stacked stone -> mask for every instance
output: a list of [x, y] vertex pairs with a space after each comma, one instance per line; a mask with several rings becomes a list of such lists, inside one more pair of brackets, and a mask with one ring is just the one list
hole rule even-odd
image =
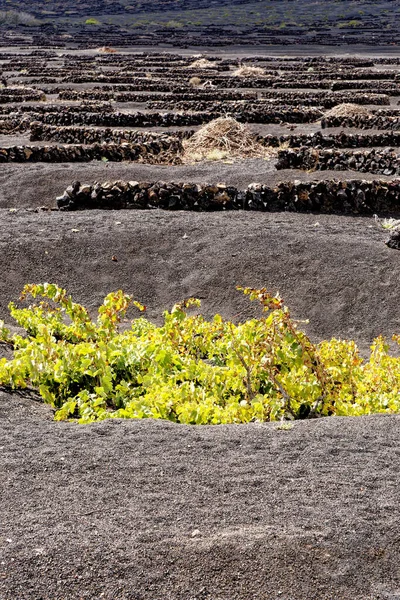
[[62, 83], [99, 83], [100, 81], [109, 84], [131, 84], [137, 90], [153, 90], [166, 91], [175, 89], [177, 84], [183, 86], [188, 86], [189, 79], [194, 76], [206, 77], [209, 82], [216, 87], [221, 87], [225, 89], [246, 88], [256, 88], [260, 89], [270, 87], [278, 78], [265, 76], [258, 78], [255, 77], [247, 78], [231, 76], [215, 76], [215, 69], [205, 71], [198, 69], [188, 69], [184, 71], [174, 71], [171, 82], [165, 77], [162, 79], [153, 79], [147, 78], [145, 72], [141, 73], [107, 74], [103, 74], [100, 78], [98, 74], [71, 74], [61, 79]]
[[193, 135], [193, 131], [180, 131], [173, 135], [161, 133], [153, 133], [145, 131], [129, 130], [115, 130], [108, 128], [104, 129], [76, 127], [56, 127], [45, 125], [40, 122], [34, 122], [29, 125], [31, 130], [30, 137], [30, 141], [55, 141], [67, 144], [82, 144], [89, 145], [102, 142], [110, 143], [151, 144], [155, 142], [162, 149], [159, 151], [168, 151], [174, 153], [182, 152], [182, 145], [181, 140]]
[[23, 132], [29, 129], [29, 125], [30, 119], [26, 117], [21, 119], [22, 118], [8, 117], [6, 118], [0, 117], [0, 133], [4, 134], [8, 134], [14, 132]]
[[226, 102], [212, 102], [192, 100], [178, 102], [167, 100], [168, 101], [153, 102], [150, 107], [155, 110], [170, 110], [170, 109], [199, 112], [208, 111], [214, 114], [218, 114], [222, 115], [227, 113], [242, 122], [248, 122], [268, 124], [278, 124], [283, 122], [292, 123], [309, 123], [317, 121], [323, 117], [322, 111], [316, 108], [283, 106], [272, 106], [263, 101], [247, 101], [246, 103], [238, 101]]
[[312, 76], [317, 78], [328, 79], [332, 81], [336, 80], [353, 81], [360, 81], [364, 80], [369, 81], [390, 80], [394, 80], [396, 76], [394, 71], [390, 70], [383, 71], [361, 70], [353, 70], [345, 69], [347, 70], [340, 71], [336, 70], [324, 71], [320, 73], [313, 71]]
[[[121, 85], [119, 86], [104, 86], [90, 90], [73, 90], [61, 88], [44, 89], [47, 93], [58, 94], [60, 99], [65, 100], [86, 100], [90, 99], [95, 100], [94, 96], [98, 93], [110, 92], [108, 99], [114, 99], [115, 93], [130, 92], [129, 99], [130, 102], [141, 103], [154, 101], [158, 101], [166, 96], [159, 93], [150, 93], [136, 92], [136, 87], [129, 85]], [[172, 100], [180, 101], [183, 100], [202, 100], [211, 101], [234, 100], [257, 100], [257, 92], [240, 91], [232, 90], [220, 90], [216, 91], [201, 89], [195, 89], [189, 88], [168, 96]], [[124, 95], [125, 99], [128, 96]]]
[[[67, 101], [86, 100], [90, 98], [93, 101], [110, 101], [115, 97], [113, 92], [94, 90], [67, 90], [62, 90], [58, 92], [58, 96], [59, 100]], [[52, 90], [51, 93], [57, 93], [56, 91]]]
[[386, 245], [390, 248], [400, 250], [400, 228], [396, 228], [396, 229], [391, 232], [390, 231], [389, 237], [386, 241]]
[[[131, 75], [126, 77], [105, 77], [100, 80], [104, 83], [113, 84], [128, 83], [134, 86], [134, 90], [146, 92], [147, 91], [172, 92], [181, 89], [185, 85], [181, 82], [176, 83], [165, 80], [153, 80], [143, 77], [132, 81]], [[69, 78], [62, 79], [61, 83], [99, 83], [99, 75], [95, 75], [92, 77], [76, 77], [72, 80]], [[82, 89], [81, 93], [75, 94], [75, 99], [81, 97], [86, 97], [90, 94], [91, 90], [87, 90], [88, 94], [84, 94]], [[65, 90], [71, 93], [65, 96], [61, 99], [74, 99], [72, 92], [75, 90]], [[186, 88], [189, 84], [188, 83], [190, 76], [187, 79]]]
[[35, 90], [27, 88], [2, 88], [0, 91], [0, 103], [13, 103], [17, 102], [38, 101], [43, 101], [46, 99], [43, 91], [39, 90]]
[[[324, 57], [313, 57], [305, 56], [303, 57], [296, 57], [295, 62], [296, 63], [293, 67], [293, 58], [287, 57], [268, 57], [268, 62], [279, 63], [279, 69], [281, 69], [280, 63], [288, 63], [289, 68], [294, 69], [297, 67], [297, 63], [299, 63], [309, 67], [312, 66], [313, 68], [327, 66], [331, 68], [333, 65], [363, 68], [373, 67], [375, 63], [378, 64], [400, 64], [395, 62], [397, 58], [392, 59], [388, 59], [386, 63], [379, 58], [372, 59], [355, 57], [350, 56], [346, 57], [338, 57], [334, 56]], [[251, 62], [255, 62], [258, 61], [263, 62], [266, 60], [265, 55], [258, 55], [260, 56], [251, 57]]]
[[372, 86], [370, 81], [356, 81], [339, 81], [333, 82], [331, 87], [332, 91], [345, 90], [369, 90], [369, 93], [382, 94], [386, 94], [390, 96], [400, 96], [400, 87], [398, 83], [385, 81], [374, 81]]
[[90, 125], [108, 127], [160, 127], [183, 126], [196, 126], [210, 121], [217, 116], [210, 113], [195, 113], [191, 114], [171, 113], [145, 113], [137, 112], [133, 113], [109, 112], [81, 112], [77, 113], [71, 112], [60, 112], [56, 113], [47, 113], [42, 115], [37, 113], [31, 114], [32, 120], [41, 122], [51, 125]]
[[91, 185], [82, 185], [78, 182], [73, 183], [57, 200], [58, 207], [63, 210], [108, 209], [155, 209], [205, 211], [238, 210], [312, 212], [347, 214], [400, 213], [400, 180], [367, 182], [363, 180], [340, 181], [330, 180], [317, 182], [281, 182], [275, 189], [259, 183], [252, 183], [244, 190], [222, 184], [211, 185], [207, 184], [123, 181], [108, 182]]
[[272, 83], [271, 87], [278, 90], [291, 89], [296, 89], [303, 90], [311, 88], [316, 88], [326, 90], [330, 90], [332, 85], [332, 80], [321, 79], [312, 77], [302, 77], [297, 79], [277, 79]]
[[303, 146], [312, 147], [317, 149], [330, 148], [350, 148], [395, 147], [400, 146], [400, 132], [387, 132], [368, 134], [351, 134], [343, 132], [336, 134], [332, 134], [325, 136], [319, 131], [314, 134], [306, 134], [275, 136], [271, 135], [259, 136], [259, 141], [267, 146], [277, 147], [282, 144], [284, 144], [291, 148], [299, 148]]
[[[396, 78], [394, 71], [352, 71], [346, 70], [342, 72], [329, 70], [313, 70], [311, 73], [307, 71], [302, 72], [297, 68], [295, 72], [289, 75], [278, 77], [273, 83], [273, 87], [278, 88], [305, 88], [332, 89], [332, 85], [338, 80], [348, 83], [360, 81], [378, 81], [377, 87], [379, 88], [381, 80], [385, 83]], [[371, 89], [363, 86], [359, 89]], [[382, 93], [380, 89], [375, 93]], [[315, 86], [315, 82], [318, 82], [318, 86]]]
[[[107, 160], [115, 162], [128, 161], [134, 161], [140, 159], [146, 159], [146, 157], [156, 156], [165, 151], [165, 145], [155, 140], [138, 144], [131, 144], [127, 143], [117, 144], [94, 144], [90, 146], [75, 145], [65, 146], [15, 146], [4, 148], [0, 148], [0, 163], [20, 162], [46, 162], [50, 163], [71, 162], [87, 162], [95, 160]], [[173, 148], [175, 148], [179, 145], [179, 141], [173, 138]]]
[[390, 105], [390, 99], [388, 95], [382, 94], [362, 94], [345, 91], [341, 93], [313, 92], [297, 92], [284, 90], [273, 89], [261, 92], [261, 98], [278, 99], [287, 104], [294, 104], [306, 106], [322, 106], [325, 108], [332, 108], [340, 104], [347, 103], [351, 103], [361, 105], [374, 105], [381, 106]]
[[52, 104], [48, 103], [44, 104], [21, 104], [16, 107], [8, 105], [0, 106], [0, 114], [11, 114], [15, 115], [27, 113], [38, 113], [42, 115], [49, 113], [61, 113], [65, 114], [69, 113], [90, 112], [112, 112], [113, 110], [111, 104], [102, 102], [93, 102], [85, 101], [78, 105], [69, 105], [69, 106], [57, 104]]
[[297, 150], [283, 150], [278, 153], [278, 160], [276, 167], [278, 170], [285, 169], [322, 170], [331, 170], [340, 171], [355, 170], [362, 173], [370, 172], [376, 174], [382, 174], [388, 176], [400, 174], [400, 163], [399, 156], [391, 149], [386, 149], [382, 151], [373, 150], [361, 152], [344, 151], [328, 149], [329, 150], [318, 150], [304, 147]]
[[[320, 112], [310, 113], [289, 110], [283, 111], [270, 108], [269, 110], [249, 111], [242, 111], [183, 113], [162, 113], [158, 112], [144, 113], [139, 112], [131, 113], [111, 112], [107, 111], [87, 112], [61, 111], [57, 112], [31, 113], [31, 120], [38, 121], [48, 125], [61, 126], [86, 125], [108, 127], [164, 127], [199, 126], [219, 117], [228, 114], [241, 122], [275, 123], [283, 121], [288, 122], [308, 122], [301, 119], [311, 118], [315, 114], [320, 115]], [[363, 134], [340, 133], [324, 137], [320, 131], [314, 134], [307, 134], [277, 137], [278, 136], [265, 136], [265, 140], [275, 138], [282, 141], [288, 141], [294, 146], [319, 144], [328, 147], [360, 147], [394, 145], [400, 145], [400, 137], [395, 129], [387, 133]]]
[[321, 119], [321, 127], [324, 128], [340, 127], [364, 129], [370, 129], [389, 130], [396, 131], [400, 130], [400, 116], [388, 116], [377, 114], [369, 116], [368, 115], [344, 116], [335, 116], [325, 117]]

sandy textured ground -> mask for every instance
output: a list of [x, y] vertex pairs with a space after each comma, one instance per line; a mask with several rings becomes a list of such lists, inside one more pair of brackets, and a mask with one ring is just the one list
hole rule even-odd
[[5, 600], [74, 600], [103, 598], [109, 600], [282, 600], [397, 600], [400, 596], [398, 557], [399, 515], [399, 417], [332, 418], [296, 423], [291, 431], [279, 431], [273, 424], [240, 426], [192, 427], [152, 421], [110, 421], [88, 426], [51, 422], [48, 410], [27, 400], [0, 394], [0, 496], [1, 508], [0, 539], [0, 599]]
[[24, 283], [50, 281], [66, 287], [78, 301], [94, 310], [111, 290], [122, 289], [147, 305], [149, 318], [158, 319], [166, 308], [187, 297], [196, 296], [202, 300], [204, 314], [209, 317], [218, 312], [229, 318], [245, 318], [257, 310], [235, 288], [238, 284], [279, 290], [297, 318], [310, 319], [308, 330], [314, 337], [353, 337], [365, 351], [374, 337], [381, 333], [389, 336], [400, 329], [398, 283], [400, 279], [400, 256], [398, 251], [390, 250], [384, 243], [387, 234], [370, 218], [307, 214], [234, 212], [220, 213], [199, 213], [155, 211], [89, 211], [76, 213], [16, 211], [2, 209], [0, 223], [0, 259], [3, 273], [0, 283], [0, 316], [7, 319], [7, 302], [17, 299]]

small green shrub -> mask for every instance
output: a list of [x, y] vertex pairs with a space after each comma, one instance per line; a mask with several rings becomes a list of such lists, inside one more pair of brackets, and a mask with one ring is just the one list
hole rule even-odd
[[85, 25], [100, 25], [100, 21], [94, 18], [89, 18], [85, 20]]
[[184, 24], [181, 22], [174, 20], [170, 20], [164, 24], [166, 28], [179, 29], [184, 27]]
[[339, 22], [337, 25], [338, 28], [357, 28], [362, 26], [362, 22], [358, 20], [351, 20], [347, 22]]
[[[120, 291], [108, 295], [99, 309], [97, 319], [93, 321], [84, 307], [74, 302], [64, 289], [48, 283], [26, 285], [21, 296], [22, 301], [29, 296], [41, 300], [22, 309], [10, 303], [10, 314], [26, 332], [27, 336], [13, 335], [0, 322], [0, 340], [13, 350], [13, 359], [0, 359], [0, 385], [7, 389], [33, 388], [38, 390], [44, 401], [56, 408], [56, 419], [76, 419], [83, 423], [110, 418], [160, 418], [188, 424], [213, 424], [292, 420], [318, 416], [400, 412], [400, 357], [390, 356], [388, 346], [383, 338], [377, 338], [372, 346], [369, 362], [362, 359], [354, 342], [334, 339], [315, 344], [298, 328], [278, 294], [273, 296], [264, 289], [239, 288], [244, 294], [261, 303], [265, 315], [236, 324], [217, 315], [209, 322], [199, 314], [187, 315], [191, 307], [199, 308], [200, 302], [192, 298], [175, 306], [164, 314], [164, 323], [160, 328], [142, 317], [133, 320], [130, 330], [120, 332], [117, 325], [132, 303], [142, 312], [145, 308]], [[400, 345], [400, 335], [394, 338]]]

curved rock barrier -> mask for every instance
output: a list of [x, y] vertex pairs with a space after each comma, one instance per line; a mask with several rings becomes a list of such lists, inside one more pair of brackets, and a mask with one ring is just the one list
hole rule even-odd
[[316, 121], [323, 114], [320, 110], [310, 109], [299, 110], [294, 108], [285, 108], [287, 109], [254, 107], [250, 104], [243, 105], [236, 111], [236, 104], [232, 109], [227, 103], [224, 107], [223, 102], [219, 106], [220, 110], [214, 110], [212, 105], [208, 111], [205, 107], [204, 112], [188, 113], [161, 113], [157, 112], [145, 113], [137, 112], [133, 113], [105, 112], [88, 113], [71, 111], [51, 113], [31, 113], [30, 117], [38, 123], [42, 123], [44, 128], [51, 125], [60, 127], [78, 125], [112, 127], [178, 127], [182, 126], [191, 127], [204, 124], [227, 114], [242, 123], [279, 124], [283, 122], [290, 123], [308, 123]]
[[386, 147], [400, 146], [400, 132], [387, 132], [372, 134], [354, 134], [342, 132], [338, 134], [332, 134], [325, 136], [319, 131], [314, 134], [304, 134], [276, 136], [271, 135], [259, 136], [258, 140], [266, 146], [278, 147], [279, 145], [284, 144], [291, 148], [299, 148], [303, 146], [312, 147], [319, 149], [326, 148], [357, 148]]
[[[45, 113], [30, 113], [31, 121], [41, 122], [45, 125], [62, 126], [93, 126], [110, 128], [139, 127], [193, 127], [207, 123], [228, 113], [216, 112], [188, 113], [144, 113], [138, 112], [132, 113], [108, 112], [69, 112]], [[343, 133], [324, 136], [319, 132], [312, 134], [303, 134], [277, 137], [279, 136], [266, 135], [264, 139], [269, 140], [268, 145], [277, 145], [281, 142], [289, 142], [292, 148], [304, 145], [320, 145], [326, 147], [360, 147], [400, 145], [400, 134], [394, 130], [386, 133], [363, 134]], [[306, 112], [300, 113], [270, 109], [272, 111], [246, 112], [240, 112], [228, 111], [230, 115], [240, 122], [249, 123], [272, 123], [281, 122], [283, 116], [289, 123], [289, 117], [296, 119], [306, 118]]]
[[[61, 79], [61, 83], [97, 83], [100, 81], [109, 84], [128, 84], [133, 85], [135, 90], [142, 91], [174, 91], [178, 86], [185, 87], [190, 87], [189, 80], [192, 76], [198, 75], [196, 71], [187, 69], [186, 71], [177, 71], [171, 76], [171, 80], [165, 76], [163, 80], [154, 78], [147, 78], [145, 73], [141, 73], [139, 77], [137, 73], [103, 75], [100, 79], [98, 75], [77, 75], [71, 74]], [[253, 77], [249, 78], [230, 76], [215, 76], [213, 72], [203, 73], [199, 72], [199, 75], [208, 80], [215, 88], [234, 89], [247, 88], [258, 89], [268, 88], [275, 82], [276, 78], [266, 76], [259, 78]]]
[[15, 132], [23, 132], [29, 129], [29, 123], [30, 119], [26, 117], [22, 118], [10, 117], [3, 118], [5, 117], [0, 116], [0, 133], [5, 134], [9, 134]]
[[86, 100], [78, 104], [72, 105], [50, 104], [52, 103], [38, 104], [21, 104], [17, 106], [11, 106], [8, 104], [0, 106], [0, 115], [15, 115], [29, 113], [37, 113], [41, 114], [54, 113], [68, 113], [91, 112], [89, 113], [98, 112], [113, 112], [114, 109], [110, 103], [100, 102], [93, 102]]
[[[190, 138], [193, 134], [193, 130], [178, 131], [170, 134], [123, 130], [109, 128], [97, 129], [74, 127], [54, 127], [44, 125], [40, 122], [32, 122], [31, 127], [31, 141], [57, 141], [70, 146], [15, 146], [7, 148], [0, 148], [0, 162], [60, 162], [97, 160], [104, 157], [110, 160], [136, 160], [138, 156], [149, 154], [155, 155], [167, 151], [171, 157], [182, 151], [182, 140]], [[278, 148], [283, 145], [292, 148], [338, 149], [347, 148], [389, 147], [400, 146], [400, 133], [386, 133], [367, 135], [344, 133], [326, 136], [318, 132], [314, 134], [276, 136], [272, 135], [256, 135], [255, 140], [267, 147]], [[77, 144], [88, 144], [81, 147]]]
[[[338, 57], [340, 56], [317, 56], [313, 57], [307, 56], [292, 57], [278, 56], [266, 56], [265, 54], [244, 56], [240, 59], [242, 64], [259, 62], [272, 64], [276, 70], [286, 66], [290, 69], [297, 69], [299, 64], [306, 68], [311, 66], [313, 67], [333, 69], [335, 65], [352, 69], [359, 68], [368, 68], [372, 67], [376, 64], [400, 64], [400, 59], [397, 57], [383, 58], [379, 57], [369, 58], [364, 58], [352, 56]], [[129, 55], [113, 54], [97, 56], [95, 61], [101, 64], [110, 64], [122, 66], [127, 65], [164, 65], [170, 63], [174, 65], [190, 65], [194, 60], [193, 56], [186, 57], [178, 53], [159, 53], [151, 51], [149, 52], [144, 51], [134, 55]], [[238, 59], [231, 57], [220, 57], [207, 55], [207, 60], [212, 61], [218, 61], [218, 65], [238, 66]], [[89, 57], [74, 57], [74, 60], [79, 60], [79, 62], [87, 62]], [[7, 58], [16, 56], [10, 53]], [[31, 52], [29, 56], [34, 56]], [[47, 54], [50, 58], [51, 53]]]
[[46, 99], [45, 94], [40, 90], [36, 90], [28, 88], [6, 88], [8, 87], [0, 89], [0, 104], [7, 103], [25, 102], [32, 101], [45, 101]]
[[171, 134], [133, 130], [120, 130], [108, 128], [60, 127], [45, 125], [40, 122], [34, 122], [30, 124], [30, 141], [54, 141], [66, 144], [84, 144], [89, 145], [102, 142], [119, 144], [125, 142], [132, 144], [142, 144], [152, 142], [157, 142], [161, 147], [163, 151], [178, 152], [182, 150], [180, 140], [193, 136], [194, 130], [180, 130]]
[[113, 92], [110, 96], [114, 100], [114, 94], [129, 91], [131, 102], [140, 103], [169, 99], [178, 101], [185, 100], [211, 100], [215, 101], [219, 100], [244, 100], [257, 99], [258, 92], [227, 90], [222, 90], [214, 91], [210, 88], [195, 89], [191, 88], [180, 92], [171, 93], [166, 94], [154, 92], [136, 92], [136, 87], [132, 85], [123, 85], [110, 87], [106, 85], [101, 88], [94, 88], [91, 90], [73, 90], [61, 88], [56, 88], [45, 90], [49, 93], [58, 94], [60, 99], [73, 101], [80, 100], [87, 102], [91, 98], [95, 100], [94, 96], [98, 93]]
[[384, 94], [375, 94], [344, 92], [340, 93], [334, 92], [312, 92], [292, 91], [272, 89], [273, 90], [263, 90], [260, 94], [261, 98], [278, 99], [288, 104], [295, 103], [299, 105], [310, 106], [322, 106], [325, 108], [331, 108], [343, 103], [351, 103], [361, 105], [369, 105], [386, 106], [390, 105], [390, 99], [388, 95]]
[[274, 189], [260, 183], [251, 183], [244, 191], [224, 184], [209, 185], [211, 184], [122, 181], [107, 182], [90, 185], [75, 182], [65, 190], [64, 194], [56, 199], [58, 208], [64, 210], [109, 209], [150, 209], [157, 208], [171, 210], [207, 211], [238, 210], [313, 212], [345, 214], [400, 213], [400, 180], [368, 182], [360, 179], [342, 182], [336, 180], [305, 182], [281, 182]]
[[369, 90], [369, 93], [376, 94], [385, 94], [391, 96], [400, 96], [400, 87], [397, 83], [393, 82], [383, 81], [375, 81], [372, 85], [370, 81], [353, 81], [337, 81], [333, 83], [331, 87], [332, 91], [343, 90]]
[[97, 160], [106, 160], [114, 162], [143, 160], [145, 161], [158, 156], [165, 152], [173, 159], [181, 148], [181, 142], [176, 138], [170, 138], [171, 142], [169, 148], [165, 140], [161, 142], [157, 140], [148, 141], [138, 144], [125, 143], [117, 144], [96, 144], [85, 146], [79, 145], [57, 146], [14, 146], [7, 148], [0, 148], [0, 163], [6, 163], [15, 162], [19, 163], [28, 162], [45, 162], [49, 163], [72, 162], [87, 162]]
[[[58, 91], [60, 100], [71, 100], [90, 99], [100, 101], [114, 100], [118, 102], [142, 102], [154, 100], [167, 100], [160, 93], [166, 92], [173, 93], [173, 99], [180, 100], [192, 99], [200, 100], [205, 89], [200, 89], [195, 92], [188, 86], [184, 87], [180, 85], [169, 83], [162, 86], [155, 83], [149, 84], [134, 85], [134, 91], [121, 93], [121, 89], [116, 88], [108, 91], [106, 87], [89, 90], [78, 90], [62, 89]], [[295, 91], [284, 89], [274, 89], [254, 88], [261, 90], [257, 93], [264, 99], [278, 100], [283, 103], [307, 106], [322, 106], [328, 109], [342, 103], [351, 103], [361, 105], [369, 105], [386, 106], [390, 105], [390, 99], [387, 94], [355, 93], [348, 91], [339, 92], [325, 91]], [[204, 99], [213, 99], [217, 101], [222, 99], [247, 99], [249, 94], [244, 86], [242, 93], [236, 89], [229, 90], [210, 88]], [[158, 92], [159, 94], [140, 94], [141, 91]], [[247, 79], [243, 78], [243, 85], [247, 86]], [[48, 93], [57, 93], [57, 89], [52, 89]], [[269, 87], [266, 83], [265, 88]]]
[[[188, 75], [187, 82], [181, 81], [175, 82], [167, 79], [161, 80], [153, 80], [145, 77], [145, 76], [134, 79], [131, 75], [127, 75], [123, 76], [105, 76], [101, 77], [100, 81], [109, 84], [130, 84], [134, 86], [134, 90], [146, 92], [147, 91], [172, 92], [183, 87], [189, 86], [188, 81], [191, 75]], [[99, 83], [99, 75], [87, 76], [81, 75], [83, 76], [69, 76], [62, 79], [60, 83], [80, 84], [85, 83]], [[66, 96], [60, 99], [67, 99]], [[86, 90], [90, 93], [92, 90]]]
[[[309, 72], [305, 72], [304, 74], [319, 80], [330, 80], [332, 82], [336, 80], [342, 81], [342, 80], [350, 82], [353, 81], [378, 81], [395, 80], [396, 74], [393, 70], [386, 70], [376, 71], [364, 69], [362, 70], [356, 69], [330, 70], [322, 70], [314, 69], [311, 76]], [[295, 71], [299, 74], [298, 70]]]
[[373, 150], [365, 152], [358, 152], [335, 150], [330, 149], [326, 150], [320, 150], [305, 148], [301, 148], [298, 150], [283, 150], [278, 153], [278, 160], [276, 167], [278, 170], [285, 169], [320, 170], [335, 170], [339, 171], [354, 170], [363, 173], [369, 172], [388, 176], [400, 174], [400, 163], [399, 156], [390, 149], [382, 151]]
[[31, 114], [32, 120], [41, 122], [51, 125], [90, 125], [108, 127], [162, 127], [185, 126], [196, 126], [210, 121], [217, 116], [206, 112], [202, 113], [159, 113], [160, 112], [149, 113], [133, 112], [135, 113], [107, 112], [101, 112], [89, 113], [81, 112], [77, 113], [71, 112], [59, 113]]
[[179, 110], [201, 112], [208, 111], [212, 113], [221, 115], [229, 113], [230, 115], [243, 122], [250, 122], [266, 124], [278, 124], [282, 122], [293, 123], [311, 123], [323, 118], [323, 112], [317, 108], [302, 107], [302, 106], [295, 107], [275, 106], [263, 101], [247, 101], [246, 103], [238, 101], [209, 102], [193, 100], [176, 102], [172, 100], [165, 100], [158, 102], [153, 102], [150, 108], [158, 110]]
[[364, 129], [369, 129], [390, 130], [395, 131], [400, 130], [400, 116], [388, 116], [375, 114], [370, 116], [366, 115], [359, 115], [351, 117], [341, 116], [343, 117], [337, 116], [323, 117], [321, 120], [321, 128], [327, 128], [340, 127]]

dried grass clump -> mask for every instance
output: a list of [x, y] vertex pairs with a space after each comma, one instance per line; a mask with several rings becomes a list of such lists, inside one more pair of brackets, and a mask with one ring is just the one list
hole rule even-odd
[[233, 158], [268, 158], [271, 154], [271, 149], [267, 148], [259, 143], [256, 138], [254, 133], [245, 125], [240, 123], [231, 117], [221, 117], [212, 121], [201, 128], [190, 138], [183, 142], [184, 152], [182, 158], [184, 163], [203, 160], [221, 160]]
[[242, 77], [246, 78], [253, 77], [265, 76], [265, 71], [261, 67], [247, 66], [240, 66], [231, 74], [234, 76]]
[[375, 222], [379, 225], [384, 229], [389, 230], [400, 230], [400, 219], [388, 218], [384, 218], [382, 219], [377, 216], [379, 215], [374, 214], [373, 216], [375, 220]]
[[117, 53], [117, 50], [114, 48], [106, 46], [104, 46], [97, 49], [97, 51], [101, 53], [105, 53], [110, 54]]
[[218, 66], [215, 63], [204, 58], [201, 58], [194, 61], [194, 62], [187, 66], [187, 68], [208, 69], [214, 69]]
[[324, 114], [326, 118], [331, 117], [346, 117], [350, 118], [360, 116], [370, 116], [371, 114], [369, 110], [363, 106], [358, 105], [350, 103], [343, 103], [334, 107]]
[[198, 77], [193, 77], [189, 80], [189, 84], [190, 86], [195, 88], [200, 86], [201, 84], [201, 79]]

